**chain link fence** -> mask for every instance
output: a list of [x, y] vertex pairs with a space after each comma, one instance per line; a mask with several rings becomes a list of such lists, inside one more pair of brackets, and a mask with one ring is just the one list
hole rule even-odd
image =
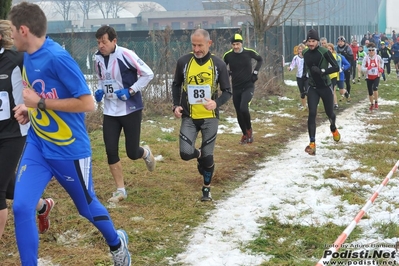
[[[154, 72], [154, 78], [148, 86], [143, 91], [143, 97], [145, 101], [153, 106], [159, 103], [172, 103], [171, 87], [177, 59], [181, 56], [191, 51], [190, 36], [193, 30], [172, 30], [168, 28], [160, 31], [118, 31], [118, 46], [123, 46], [136, 52], [140, 58], [150, 66]], [[209, 30], [212, 42], [211, 52], [221, 57], [227, 50], [231, 49], [230, 38], [234, 33], [241, 33], [244, 39], [244, 46], [255, 50], [262, 56], [264, 60], [256, 86], [259, 93], [264, 92], [263, 96], [280, 94], [277, 88], [284, 78], [284, 63], [290, 61], [294, 55], [294, 47], [303, 41], [306, 36], [306, 28], [295, 25], [286, 25], [277, 27], [273, 27], [266, 32], [263, 38], [256, 37], [252, 28], [245, 25], [239, 28], [213, 29]], [[94, 66], [94, 55], [97, 50], [97, 41], [95, 37], [95, 32], [68, 32], [70, 33], [48, 34], [52, 39], [64, 46], [76, 61], [85, 75], [88, 83], [93, 92], [97, 89], [97, 84]], [[331, 37], [331, 43], [340, 35], [344, 33], [350, 36], [356, 34], [354, 30], [347, 26], [318, 25], [313, 27], [319, 30], [319, 35]], [[258, 43], [258, 39], [263, 39], [263, 43]]]
[[[118, 45], [135, 51], [141, 59], [149, 65], [154, 72], [154, 78], [147, 88], [143, 92], [143, 96], [152, 101], [167, 101], [171, 102], [171, 85], [177, 60], [181, 56], [191, 51], [191, 44], [190, 39], [191, 31], [174, 31], [168, 29], [160, 31], [118, 32]], [[94, 55], [97, 50], [97, 42], [94, 32], [86, 33], [73, 33], [51, 34], [49, 36], [65, 48], [77, 62], [81, 70], [85, 74], [88, 83], [94, 92], [97, 87], [97, 83], [95, 73]], [[230, 48], [229, 37], [238, 30], [236, 28], [228, 31], [211, 32], [211, 37], [214, 41], [211, 51], [221, 57], [225, 51]]]
[[[118, 45], [132, 50], [136, 52], [140, 58], [150, 66], [154, 72], [154, 78], [148, 86], [143, 91], [143, 97], [146, 102], [151, 104], [162, 103], [172, 103], [172, 98], [171, 87], [177, 59], [181, 56], [192, 51], [190, 37], [192, 30], [176, 30], [166, 29], [158, 31], [121, 31], [117, 33]], [[97, 41], [95, 37], [95, 32], [84, 32], [72, 33], [48, 34], [51, 38], [63, 46], [72, 56], [77, 62], [80, 68], [85, 75], [88, 83], [93, 92], [97, 89], [97, 84], [94, 66], [94, 55], [97, 50]], [[260, 80], [276, 80], [276, 77], [282, 77], [282, 52], [279, 40], [274, 37], [278, 35], [270, 30], [266, 37], [263, 51], [258, 51], [264, 59]], [[247, 47], [256, 49], [256, 42], [253, 34], [253, 30], [247, 33], [247, 28], [230, 28], [226, 29], [217, 29], [209, 30], [212, 42], [211, 52], [222, 58], [223, 54], [231, 48], [230, 39], [233, 34], [239, 32], [245, 37], [249, 36], [250, 40], [244, 44]], [[264, 84], [271, 85], [268, 82]]]

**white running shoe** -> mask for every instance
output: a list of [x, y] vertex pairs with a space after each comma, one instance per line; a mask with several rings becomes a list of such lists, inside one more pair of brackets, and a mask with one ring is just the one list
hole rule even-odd
[[121, 245], [119, 249], [115, 251], [111, 251], [114, 263], [114, 266], [131, 266], [131, 259], [130, 254], [128, 250], [128, 236], [124, 230], [118, 228], [117, 233], [121, 242]]
[[108, 199], [108, 202], [118, 203], [118, 202], [122, 201], [127, 198], [127, 193], [123, 193], [123, 191], [118, 190], [114, 192], [113, 191], [113, 195], [112, 197]]
[[151, 150], [148, 145], [144, 145], [143, 148], [144, 149], [148, 151], [147, 157], [143, 158], [146, 164], [147, 168], [150, 172], [154, 171], [156, 163], [155, 159], [151, 151]]

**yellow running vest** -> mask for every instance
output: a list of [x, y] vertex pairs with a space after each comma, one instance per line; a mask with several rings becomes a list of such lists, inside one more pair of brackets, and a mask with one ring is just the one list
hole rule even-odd
[[216, 114], [214, 110], [207, 110], [204, 106], [205, 101], [204, 98], [213, 98], [214, 93], [217, 93], [216, 88], [216, 78], [213, 61], [214, 60], [210, 59], [203, 65], [199, 65], [193, 56], [189, 62], [187, 66], [185, 82], [183, 88], [183, 89], [187, 96], [187, 101], [191, 119], [198, 119], [215, 118]]

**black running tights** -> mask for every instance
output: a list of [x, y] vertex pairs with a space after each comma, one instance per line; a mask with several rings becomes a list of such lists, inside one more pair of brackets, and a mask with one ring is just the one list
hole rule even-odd
[[330, 130], [335, 132], [336, 127], [335, 122], [336, 118], [335, 114], [333, 110], [334, 100], [333, 91], [331, 87], [317, 88], [313, 87], [309, 87], [307, 98], [308, 104], [309, 113], [308, 120], [308, 130], [310, 141], [314, 142], [316, 138], [316, 118], [318, 105], [321, 97], [323, 102], [324, 108], [330, 122]]
[[242, 131], [243, 135], [246, 135], [246, 131], [252, 128], [251, 122], [251, 118], [249, 110], [249, 105], [252, 99], [254, 92], [254, 87], [246, 87], [248, 88], [233, 91], [233, 103], [236, 111], [237, 119], [237, 120]]

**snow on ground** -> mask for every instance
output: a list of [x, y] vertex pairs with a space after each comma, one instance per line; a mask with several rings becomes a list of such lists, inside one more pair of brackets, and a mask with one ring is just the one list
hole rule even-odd
[[[374, 176], [356, 172], [360, 165], [357, 161], [348, 159], [344, 160], [346, 149], [334, 149], [334, 145], [339, 146], [364, 142], [373, 125], [366, 124], [368, 114], [365, 110], [366, 102], [347, 109], [337, 117], [337, 125], [341, 134], [341, 140], [338, 144], [333, 142], [328, 123], [318, 125], [316, 137], [317, 151], [317, 156], [309, 156], [303, 151], [308, 142], [307, 130], [296, 139], [288, 143], [280, 155], [270, 158], [259, 166], [259, 170], [239, 188], [232, 192], [231, 197], [216, 203], [216, 209], [208, 213], [209, 219], [194, 231], [190, 238], [186, 251], [178, 255], [170, 264], [181, 263], [192, 266], [252, 266], [260, 264], [268, 259], [267, 255], [251, 254], [242, 249], [242, 245], [255, 238], [259, 232], [258, 218], [275, 215], [284, 223], [292, 223], [305, 225], [332, 222], [339, 225], [348, 225], [363, 206], [359, 205], [350, 205], [341, 201], [340, 197], [333, 196], [330, 189], [322, 185], [326, 184], [341, 185], [339, 180], [327, 180], [322, 177], [324, 171], [334, 165], [341, 170], [350, 170], [352, 179], [375, 180]], [[359, 224], [370, 238], [358, 240], [356, 244], [371, 244], [381, 240], [374, 230], [372, 225], [376, 222], [399, 221], [397, 213], [389, 213], [388, 208], [395, 209], [392, 203], [399, 192], [399, 181], [394, 178], [389, 182], [398, 185], [391, 189], [384, 188], [374, 204], [368, 212], [370, 219], [361, 220]], [[218, 131], [219, 135], [225, 132], [241, 133], [235, 119], [231, 117], [226, 120], [231, 123], [231, 127], [220, 126]], [[50, 260], [39, 259], [38, 266], [55, 266]], [[379, 99], [380, 107], [399, 103]], [[376, 183], [374, 187], [370, 187], [368, 192], [370, 197], [380, 184]], [[397, 239], [383, 239], [385, 244], [394, 244]], [[380, 110], [378, 115], [387, 116], [392, 114]], [[295, 81], [286, 81], [287, 85], [297, 86]], [[261, 121], [252, 121], [255, 123], [270, 123], [270, 119]], [[171, 132], [166, 127], [163, 132]], [[330, 214], [340, 214], [334, 217]]]
[[[186, 251], [178, 255], [170, 264], [181, 263], [194, 266], [214, 266], [227, 265], [231, 266], [258, 265], [267, 260], [268, 256], [249, 253], [242, 249], [243, 245], [257, 236], [259, 232], [258, 218], [277, 215], [281, 222], [308, 225], [324, 224], [328, 222], [348, 226], [364, 205], [351, 205], [341, 201], [340, 197], [332, 195], [330, 189], [322, 185], [328, 183], [339, 185], [341, 181], [324, 179], [322, 175], [325, 170], [335, 166], [341, 170], [351, 170], [353, 179], [375, 180], [375, 177], [355, 171], [360, 167], [358, 161], [345, 159], [345, 149], [334, 149], [334, 146], [348, 145], [365, 141], [371, 125], [366, 124], [369, 113], [366, 110], [367, 102], [347, 109], [337, 117], [337, 125], [341, 134], [341, 140], [338, 144], [333, 142], [328, 122], [317, 126], [316, 139], [317, 151], [316, 156], [309, 156], [303, 151], [309, 141], [307, 130], [296, 139], [288, 143], [280, 155], [270, 158], [259, 166], [259, 170], [239, 188], [232, 192], [231, 197], [216, 203], [216, 209], [208, 213], [209, 219], [194, 231], [190, 238]], [[369, 238], [358, 240], [357, 244], [369, 244], [381, 240], [373, 229], [372, 223], [398, 221], [397, 214], [386, 211], [389, 207], [394, 210], [393, 202], [399, 188], [391, 189], [384, 188], [374, 204], [368, 212], [370, 219], [361, 220], [359, 224]], [[374, 187], [370, 187], [365, 195], [371, 196], [380, 184], [376, 183]], [[379, 99], [380, 106], [398, 103]], [[397, 239], [384, 239], [385, 244], [394, 244]], [[387, 116], [392, 114], [380, 110], [379, 115]], [[399, 184], [397, 180], [393, 179], [389, 182]], [[392, 169], [387, 169], [387, 174]]]

